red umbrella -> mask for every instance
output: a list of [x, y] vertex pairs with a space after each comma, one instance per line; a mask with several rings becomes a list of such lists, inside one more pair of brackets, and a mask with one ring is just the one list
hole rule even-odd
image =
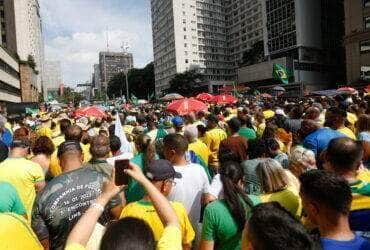
[[237, 102], [238, 100], [238, 99], [231, 95], [225, 94], [221, 94], [223, 95], [218, 95], [214, 97], [213, 101], [217, 103], [218, 104], [233, 104]]
[[184, 115], [188, 114], [192, 112], [205, 111], [209, 110], [208, 109], [207, 105], [202, 102], [192, 98], [188, 99], [184, 99], [175, 101], [168, 105], [167, 110], [169, 112], [174, 113], [178, 115]]
[[207, 101], [212, 101], [214, 97], [214, 96], [208, 93], [202, 93], [198, 95], [197, 94], [196, 99], [197, 99], [204, 102]]
[[365, 92], [370, 93], [370, 84], [366, 87], [365, 88]]
[[260, 94], [261, 97], [266, 98], [271, 98], [273, 97], [269, 94], [267, 93], [264, 93]]
[[357, 90], [351, 87], [342, 87], [337, 90], [339, 92], [344, 92], [353, 94], [357, 92]]
[[95, 106], [89, 106], [91, 107], [86, 107], [77, 109], [75, 112], [75, 117], [82, 117], [86, 116], [87, 117], [104, 118], [106, 117], [106, 113], [104, 111], [99, 108]]

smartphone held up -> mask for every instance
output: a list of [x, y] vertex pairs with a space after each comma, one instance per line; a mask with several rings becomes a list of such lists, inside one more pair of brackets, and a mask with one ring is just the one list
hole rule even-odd
[[115, 163], [115, 184], [118, 186], [124, 185], [128, 185], [130, 177], [130, 176], [125, 173], [124, 170], [129, 168], [130, 161], [128, 159], [125, 159], [121, 160], [116, 160]]

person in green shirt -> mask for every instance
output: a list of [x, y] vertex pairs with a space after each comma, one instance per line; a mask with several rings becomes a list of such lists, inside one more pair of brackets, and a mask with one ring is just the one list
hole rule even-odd
[[[136, 148], [139, 153], [130, 161], [140, 167], [143, 172], [146, 173], [146, 167], [154, 160], [158, 158], [155, 153], [155, 149], [153, 143], [151, 139], [148, 135], [140, 135], [135, 141]], [[133, 202], [141, 200], [145, 194], [145, 190], [138, 182], [133, 179], [131, 179], [125, 191], [125, 195], [127, 204]]]
[[246, 115], [245, 115], [238, 117], [241, 123], [241, 127], [238, 133], [239, 133], [239, 135], [245, 138], [249, 141], [253, 141], [256, 140], [257, 136], [256, 131], [254, 130], [251, 118]]
[[10, 212], [8, 213], [13, 213], [27, 217], [26, 216], [26, 211], [24, 206], [16, 190], [10, 183], [1, 181], [3, 182], [0, 182], [0, 213], [5, 213]]
[[202, 239], [200, 245], [200, 250], [208, 250], [215, 249], [226, 250], [241, 249], [241, 238], [244, 225], [246, 221], [250, 216], [250, 211], [254, 205], [252, 201], [244, 191], [243, 186], [243, 179], [244, 175], [243, 170], [239, 164], [235, 162], [226, 162], [221, 165], [220, 172], [221, 179], [223, 186], [223, 198], [211, 203], [206, 207], [203, 220]]

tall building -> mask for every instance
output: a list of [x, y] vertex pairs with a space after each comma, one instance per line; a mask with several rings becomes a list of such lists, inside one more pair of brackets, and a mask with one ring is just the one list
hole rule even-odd
[[345, 38], [346, 56], [347, 78], [348, 83], [352, 83], [370, 80], [370, 0], [344, 0], [345, 8]]
[[0, 45], [0, 102], [21, 102], [21, 88], [20, 81], [19, 64], [17, 59], [16, 59], [4, 49]]
[[[37, 88], [39, 92], [41, 92], [42, 86], [43, 67], [44, 61], [44, 47], [42, 33], [42, 26], [40, 12], [40, 6], [37, 0], [15, 0], [17, 1], [12, 1], [14, 5], [14, 12], [16, 33], [16, 43], [17, 53], [21, 61], [26, 61], [29, 59], [29, 55], [33, 57], [36, 65], [37, 77]], [[10, 0], [3, 0], [8, 1]]]
[[101, 80], [100, 65], [98, 64], [94, 64], [93, 69], [92, 80], [92, 84], [93, 88], [98, 89], [96, 90], [101, 90]]
[[133, 60], [133, 56], [131, 53], [123, 52], [100, 52], [99, 55], [100, 76], [100, 80], [102, 85], [102, 87], [106, 88], [110, 80], [117, 74], [122, 72], [126, 72], [131, 69], [133, 68], [134, 64]]
[[42, 89], [43, 64], [44, 52], [42, 37], [41, 17], [39, 11], [39, 5], [37, 0], [0, 0], [0, 25], [1, 37], [0, 41], [2, 48], [4, 48], [8, 54], [17, 59], [18, 67], [16, 70], [19, 74], [21, 93], [21, 98], [23, 102], [32, 101], [38, 101], [38, 93], [41, 93]]
[[243, 62], [243, 58], [246, 51], [251, 50], [253, 46], [264, 39], [263, 5], [261, 0], [245, 0], [243, 1], [233, 0], [226, 1], [226, 20], [227, 44], [229, 59], [234, 65], [234, 75], [236, 75], [236, 70]]
[[1, 43], [0, 50], [0, 102], [20, 102], [21, 100], [20, 78], [19, 69], [19, 65], [18, 61], [15, 56], [16, 46], [15, 32], [14, 13], [13, 1], [7, 1], [2, 0], [0, 3], [0, 30], [1, 34], [0, 45]]
[[169, 83], [176, 73], [194, 69], [203, 74], [208, 84], [223, 84], [234, 79], [233, 72], [233, 62], [229, 61], [228, 56], [227, 44], [226, 23], [225, 1], [221, 0], [208, 0], [204, 1], [198, 0], [181, 1], [173, 0], [151, 0], [153, 39], [154, 62], [156, 87], [156, 94], [160, 95], [169, 87]]
[[292, 81], [300, 88], [304, 85], [309, 90], [324, 88], [345, 80], [344, 71], [344, 49], [342, 45], [344, 12], [342, 1], [320, 0], [264, 0], [262, 2], [264, 25], [264, 47], [265, 61], [263, 62], [243, 67], [238, 70], [238, 80], [242, 83], [252, 83], [252, 86], [259, 86], [261, 83], [269, 85], [278, 84], [276, 80], [272, 79], [272, 68], [274, 63], [282, 64], [293, 74]]
[[58, 93], [60, 86], [63, 82], [61, 67], [61, 63], [58, 61], [45, 61], [44, 66], [44, 83], [43, 87], [44, 93], [44, 99], [47, 100], [51, 98], [56, 98], [58, 95]]

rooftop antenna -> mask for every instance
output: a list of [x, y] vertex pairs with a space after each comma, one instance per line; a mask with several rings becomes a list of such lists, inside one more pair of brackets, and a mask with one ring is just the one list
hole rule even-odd
[[106, 40], [107, 52], [109, 52], [109, 30], [107, 25], [106, 30]]

